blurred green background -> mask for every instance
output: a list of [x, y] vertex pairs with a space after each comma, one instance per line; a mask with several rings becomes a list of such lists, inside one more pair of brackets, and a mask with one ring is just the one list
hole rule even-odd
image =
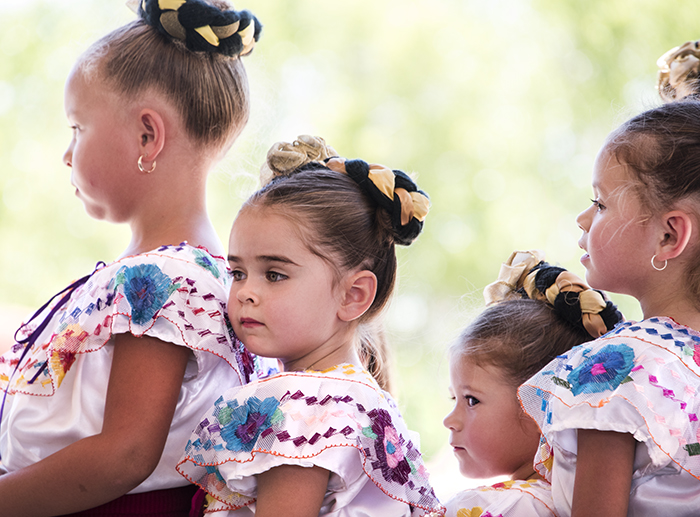
[[[435, 458], [448, 438], [441, 420], [450, 408], [445, 348], [482, 304], [481, 291], [513, 249], [541, 248], [551, 260], [583, 276], [575, 216], [590, 203], [590, 167], [606, 134], [630, 115], [659, 103], [655, 91], [656, 59], [669, 48], [700, 37], [700, 2], [688, 0], [352, 0], [252, 0], [235, 6], [252, 10], [265, 25], [261, 42], [246, 60], [254, 105], [249, 126], [210, 181], [209, 208], [223, 241], [241, 202], [257, 186], [257, 171], [271, 143], [305, 133], [321, 135], [347, 158], [359, 157], [413, 173], [431, 197], [433, 206], [423, 235], [411, 248], [400, 250], [400, 284], [387, 319], [394, 354], [399, 401], [410, 427], [420, 432], [425, 456]], [[63, 83], [75, 58], [97, 37], [135, 17], [119, 0], [0, 0], [0, 200], [0, 310], [4, 336], [12, 333], [18, 316], [41, 303], [73, 279], [90, 271], [97, 260], [113, 260], [128, 243], [128, 229], [89, 219], [69, 183], [69, 171], [60, 160], [71, 135], [62, 110]], [[631, 319], [641, 315], [633, 300], [613, 297]]]

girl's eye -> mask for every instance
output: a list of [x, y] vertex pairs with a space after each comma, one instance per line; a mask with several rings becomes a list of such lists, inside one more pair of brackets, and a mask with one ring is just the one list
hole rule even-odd
[[474, 397], [468, 395], [464, 397], [467, 403], [468, 407], [473, 407], [477, 405], [480, 401]]
[[273, 271], [268, 271], [266, 274], [266, 279], [271, 282], [278, 282], [287, 278], [286, 276], [280, 273]]
[[596, 199], [592, 199], [591, 201], [594, 206], [596, 207], [597, 211], [601, 211], [605, 209], [605, 207], [600, 201]]
[[239, 270], [232, 270], [230, 274], [234, 282], [235, 281], [239, 281], [245, 278], [245, 276], [243, 272]]

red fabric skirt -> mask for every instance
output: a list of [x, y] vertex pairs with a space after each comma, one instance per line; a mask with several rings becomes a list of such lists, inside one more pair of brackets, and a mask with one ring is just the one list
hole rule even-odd
[[92, 509], [75, 513], [69, 514], [65, 517], [189, 517], [193, 506], [193, 499], [198, 489], [194, 484], [189, 486], [125, 495], [108, 503]]

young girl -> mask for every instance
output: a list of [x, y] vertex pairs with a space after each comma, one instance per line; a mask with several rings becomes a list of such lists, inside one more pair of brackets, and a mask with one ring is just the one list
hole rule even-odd
[[645, 320], [625, 323], [593, 343], [579, 346], [553, 361], [520, 388], [519, 395], [526, 411], [538, 422], [547, 443], [536, 463], [540, 472], [552, 482], [554, 504], [559, 515], [647, 516], [652, 515], [692, 516], [700, 514], [700, 450], [698, 425], [700, 376], [700, 259], [700, 102], [688, 99], [651, 109], [629, 120], [609, 136], [596, 160], [593, 175], [594, 201], [576, 220], [583, 231], [580, 242], [587, 279], [592, 286], [634, 296], [640, 302]]
[[395, 244], [409, 245], [420, 233], [428, 207], [427, 197], [406, 174], [358, 160], [344, 161], [319, 138], [304, 136], [292, 144], [276, 144], [269, 153], [267, 163], [275, 178], [250, 198], [239, 212], [231, 231], [228, 260], [234, 275], [228, 309], [234, 329], [251, 353], [280, 359], [285, 372], [228, 392], [218, 400], [192, 436], [177, 470], [214, 496], [208, 511], [233, 510], [235, 515], [284, 516], [386, 516], [421, 515], [443, 511], [432, 490], [416, 443], [412, 439], [392, 399], [363, 367], [358, 353], [359, 327], [375, 318], [388, 302], [396, 276]]
[[456, 406], [443, 422], [450, 431], [450, 444], [453, 448], [462, 474], [469, 478], [510, 477], [508, 481], [459, 493], [446, 503], [448, 516], [478, 515], [485, 516], [511, 515], [521, 517], [554, 516], [550, 485], [534, 472], [532, 460], [537, 451], [540, 437], [537, 425], [523, 413], [517, 398], [517, 387], [554, 358], [576, 345], [598, 337], [621, 321], [621, 314], [600, 292], [592, 290], [580, 279], [564, 269], [546, 264], [540, 251], [513, 252], [507, 262], [502, 265], [498, 280], [486, 288], [484, 293], [488, 307], [467, 327], [450, 351], [450, 369], [451, 391]]
[[0, 516], [61, 515], [106, 505], [81, 515], [113, 515], [122, 511], [135, 515], [187, 515], [193, 490], [174, 468], [199, 415], [215, 401], [222, 386], [244, 384], [254, 372], [252, 357], [233, 339], [224, 313], [229, 279], [220, 244], [205, 209], [205, 186], [208, 173], [231, 145], [248, 119], [247, 80], [239, 56], [250, 51], [260, 32], [260, 25], [249, 12], [223, 11], [199, 0], [170, 2], [145, 0], [139, 8], [140, 19], [116, 30], [96, 43], [78, 60], [67, 81], [64, 106], [74, 135], [64, 156], [76, 194], [92, 217], [131, 226], [132, 239], [121, 257], [110, 265], [99, 264], [93, 272], [57, 295], [59, 301], [44, 305], [18, 333], [16, 346], [0, 360], [0, 381], [4, 390], [0, 450], [6, 475], [0, 476]]

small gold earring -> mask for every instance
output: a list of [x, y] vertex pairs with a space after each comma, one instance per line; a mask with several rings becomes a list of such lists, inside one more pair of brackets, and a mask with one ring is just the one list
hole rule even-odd
[[144, 157], [143, 155], [139, 157], [137, 164], [140, 171], [147, 174], [151, 173], [155, 170], [156, 166], [156, 162], [154, 159], [152, 166], [150, 170], [144, 169], [142, 161]]

